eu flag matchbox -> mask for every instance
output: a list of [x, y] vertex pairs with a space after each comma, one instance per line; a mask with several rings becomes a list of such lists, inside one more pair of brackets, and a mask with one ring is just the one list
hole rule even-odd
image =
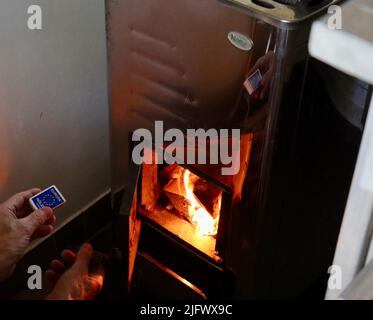
[[258, 68], [254, 73], [249, 76], [244, 83], [244, 85], [249, 94], [251, 95], [260, 87], [262, 78], [261, 72]]
[[53, 210], [58, 208], [62, 206], [62, 205], [66, 203], [66, 200], [62, 194], [55, 185], [54, 185], [47, 188], [29, 199], [29, 202], [31, 206], [34, 210], [37, 210], [43, 207], [49, 207], [53, 209]]

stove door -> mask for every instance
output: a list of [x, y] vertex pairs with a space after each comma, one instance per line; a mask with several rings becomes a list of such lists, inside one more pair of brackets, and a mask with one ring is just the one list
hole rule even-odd
[[123, 194], [116, 225], [116, 233], [118, 246], [121, 250], [122, 254], [123, 270], [127, 276], [125, 276], [123, 287], [129, 290], [131, 283], [140, 235], [141, 229], [141, 221], [137, 213], [138, 194], [137, 193], [137, 185], [140, 181], [140, 166], [136, 165], [131, 161], [128, 172], [128, 176], [125, 182]]

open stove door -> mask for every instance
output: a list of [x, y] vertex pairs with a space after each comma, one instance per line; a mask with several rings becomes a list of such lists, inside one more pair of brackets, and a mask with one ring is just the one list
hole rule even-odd
[[141, 221], [137, 213], [137, 205], [138, 201], [137, 186], [140, 180], [140, 166], [135, 164], [131, 161], [129, 166], [128, 175], [124, 185], [124, 189], [120, 207], [117, 218], [116, 225], [116, 233], [117, 243], [122, 255], [121, 259], [123, 279], [124, 283], [121, 284], [121, 287], [128, 292], [131, 285], [132, 278], [137, 252], [141, 229]]

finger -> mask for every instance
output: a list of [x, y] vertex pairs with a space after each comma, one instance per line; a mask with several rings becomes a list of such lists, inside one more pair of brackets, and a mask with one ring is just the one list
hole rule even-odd
[[261, 87], [262, 85], [261, 94], [261, 99], [263, 99], [269, 89], [270, 84], [272, 79], [272, 74], [268, 72], [263, 76], [263, 77], [261, 81]]
[[270, 63], [272, 58], [270, 57], [272, 56], [267, 54], [263, 56], [262, 59], [261, 64], [264, 65], [268, 66]]
[[264, 62], [264, 57], [260, 57], [256, 62], [251, 68], [249, 71], [248, 75], [250, 75], [258, 69], [260, 69], [264, 63], [265, 61]]
[[251, 67], [247, 74], [247, 77], [251, 76], [258, 68], [259, 70], [260, 65], [259, 67], [259, 61], [255, 63], [254, 66]]
[[29, 198], [35, 195], [41, 191], [41, 190], [37, 188], [33, 188], [16, 194], [14, 195], [10, 198], [4, 203], [9, 210], [10, 210], [19, 218], [23, 217], [22, 215], [25, 208], [29, 209], [29, 205], [28, 207], [27, 202]]
[[89, 277], [84, 281], [85, 289], [85, 299], [88, 300], [94, 299], [98, 293], [102, 290], [104, 279], [102, 275], [89, 275]]
[[58, 280], [60, 276], [61, 275], [57, 274], [54, 270], [48, 269], [44, 274], [45, 278], [52, 284], [55, 284]]
[[32, 194], [30, 195], [33, 196], [41, 192], [41, 189], [39, 188], [33, 188], [28, 191]]
[[29, 201], [30, 198], [41, 192], [41, 189], [37, 188], [35, 188], [28, 190], [31, 192], [25, 196], [25, 200], [23, 205], [22, 207], [17, 209], [16, 215], [18, 218], [22, 218], [27, 216], [35, 210], [30, 206]]
[[31, 239], [31, 241], [44, 237], [48, 235], [53, 232], [54, 228], [52, 225], [42, 225], [37, 228], [37, 230], [32, 234]]
[[61, 275], [62, 274], [67, 270], [67, 268], [64, 263], [59, 260], [55, 259], [50, 263], [50, 270], [52, 270], [56, 273]]
[[81, 247], [78, 253], [77, 254], [76, 261], [72, 268], [74, 268], [79, 271], [88, 273], [89, 264], [93, 253], [93, 249], [91, 245], [87, 243], [86, 243], [81, 246]]
[[37, 210], [32, 213], [26, 217], [22, 218], [21, 221], [26, 227], [29, 231], [30, 235], [32, 235], [39, 227], [43, 225], [51, 218], [53, 214], [53, 210], [51, 208], [47, 207], [43, 207], [43, 208]]
[[270, 72], [266, 72], [268, 73], [265, 73], [261, 80], [261, 85], [264, 86], [269, 85], [272, 78], [272, 74]]
[[267, 73], [263, 76], [263, 77], [261, 81], [261, 87], [262, 93], [265, 93], [269, 88], [272, 78], [271, 79], [271, 74]]
[[57, 218], [54, 214], [45, 222], [44, 226], [45, 225], [52, 225], [56, 222]]
[[63, 250], [61, 254], [62, 262], [69, 268], [75, 263], [77, 256], [75, 253], [70, 250]]

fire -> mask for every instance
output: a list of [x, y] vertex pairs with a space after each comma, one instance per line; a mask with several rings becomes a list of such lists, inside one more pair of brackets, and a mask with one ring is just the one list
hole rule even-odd
[[[211, 214], [207, 211], [197, 198], [194, 193], [194, 184], [190, 177], [191, 172], [189, 170], [185, 170], [183, 178], [184, 185], [186, 194], [185, 193], [185, 198], [189, 201], [188, 212], [193, 224], [195, 225], [197, 231], [202, 235], [215, 235], [217, 232], [219, 217], [219, 213], [214, 220]], [[221, 198], [219, 199], [218, 208], [220, 213]]]

